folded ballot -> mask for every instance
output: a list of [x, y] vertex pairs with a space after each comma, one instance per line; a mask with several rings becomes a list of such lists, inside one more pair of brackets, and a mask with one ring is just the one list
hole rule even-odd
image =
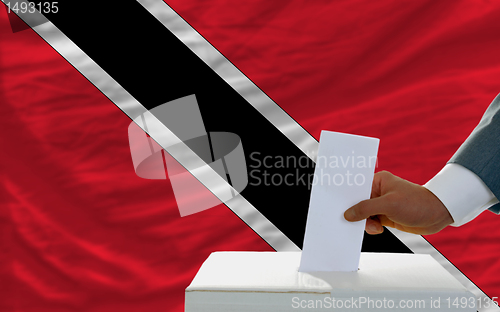
[[275, 312], [305, 310], [375, 311], [475, 311], [475, 297], [435, 260], [431, 256], [419, 254], [361, 253], [359, 270], [354, 272], [299, 272], [301, 252], [215, 252], [208, 257], [185, 292], [185, 312], [251, 312]]

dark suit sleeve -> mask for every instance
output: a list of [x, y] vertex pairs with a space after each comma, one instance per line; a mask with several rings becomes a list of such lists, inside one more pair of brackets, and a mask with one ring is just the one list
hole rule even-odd
[[[448, 163], [455, 163], [461, 165], [475, 173], [488, 187], [499, 200], [500, 198], [500, 93], [493, 101], [488, 108], [477, 126], [466, 140], [460, 147]], [[500, 212], [500, 203], [489, 208], [489, 210], [499, 214]]]

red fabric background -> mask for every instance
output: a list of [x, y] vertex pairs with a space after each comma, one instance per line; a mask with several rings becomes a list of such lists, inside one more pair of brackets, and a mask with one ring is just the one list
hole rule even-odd
[[[2, 183], [0, 190], [0, 311], [32, 312], [47, 311], [183, 311], [184, 290], [209, 252], [220, 250], [272, 250], [223, 205], [180, 219], [171, 189], [167, 181], [141, 179], [134, 174], [128, 145], [127, 130], [130, 120], [31, 30], [12, 34], [6, 12], [0, 11], [0, 175]], [[373, 136], [381, 139], [378, 170], [388, 170], [413, 182], [423, 184], [438, 172], [476, 125], [487, 106], [500, 90], [500, 44], [498, 40], [500, 3], [485, 1], [307, 1], [292, 2], [256, 1], [245, 4], [224, 0], [205, 2], [190, 0], [167, 0], [170, 5], [317, 139], [322, 129]], [[474, 221], [460, 228], [449, 228], [426, 238], [490, 296], [500, 296], [500, 268], [498, 243], [500, 218], [486, 211]]]

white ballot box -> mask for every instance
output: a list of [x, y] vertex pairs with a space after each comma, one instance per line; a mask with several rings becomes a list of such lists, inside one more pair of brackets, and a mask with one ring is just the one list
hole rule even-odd
[[185, 312], [248, 312], [316, 311], [475, 311], [476, 298], [436, 261], [430, 255], [385, 253], [361, 253], [359, 270], [355, 272], [311, 272], [307, 273], [298, 271], [301, 256], [301, 252], [214, 252], [206, 260], [185, 292]]

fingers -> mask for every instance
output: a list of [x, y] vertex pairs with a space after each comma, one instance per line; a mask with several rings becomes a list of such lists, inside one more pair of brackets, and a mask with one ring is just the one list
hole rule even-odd
[[372, 186], [370, 198], [376, 198], [381, 196], [381, 179], [380, 172], [376, 172], [378, 173], [375, 173], [374, 178], [372, 184]]
[[377, 216], [380, 223], [383, 226], [395, 228], [397, 227], [396, 223], [388, 218], [384, 215], [380, 215], [378, 216]]
[[366, 222], [365, 231], [369, 234], [373, 235], [382, 233], [384, 230], [384, 229], [382, 225], [376, 217], [372, 218], [368, 218]]
[[372, 184], [371, 194], [370, 198], [374, 198], [379, 197], [384, 194], [384, 190], [386, 185], [390, 183], [390, 181], [392, 181], [395, 176], [389, 172], [387, 171], [381, 171], [376, 173], [375, 172]]
[[374, 198], [362, 201], [359, 203], [346, 210], [344, 214], [344, 218], [348, 221], [358, 221], [374, 216], [387, 213], [388, 206], [387, 201], [384, 196], [380, 197]]

